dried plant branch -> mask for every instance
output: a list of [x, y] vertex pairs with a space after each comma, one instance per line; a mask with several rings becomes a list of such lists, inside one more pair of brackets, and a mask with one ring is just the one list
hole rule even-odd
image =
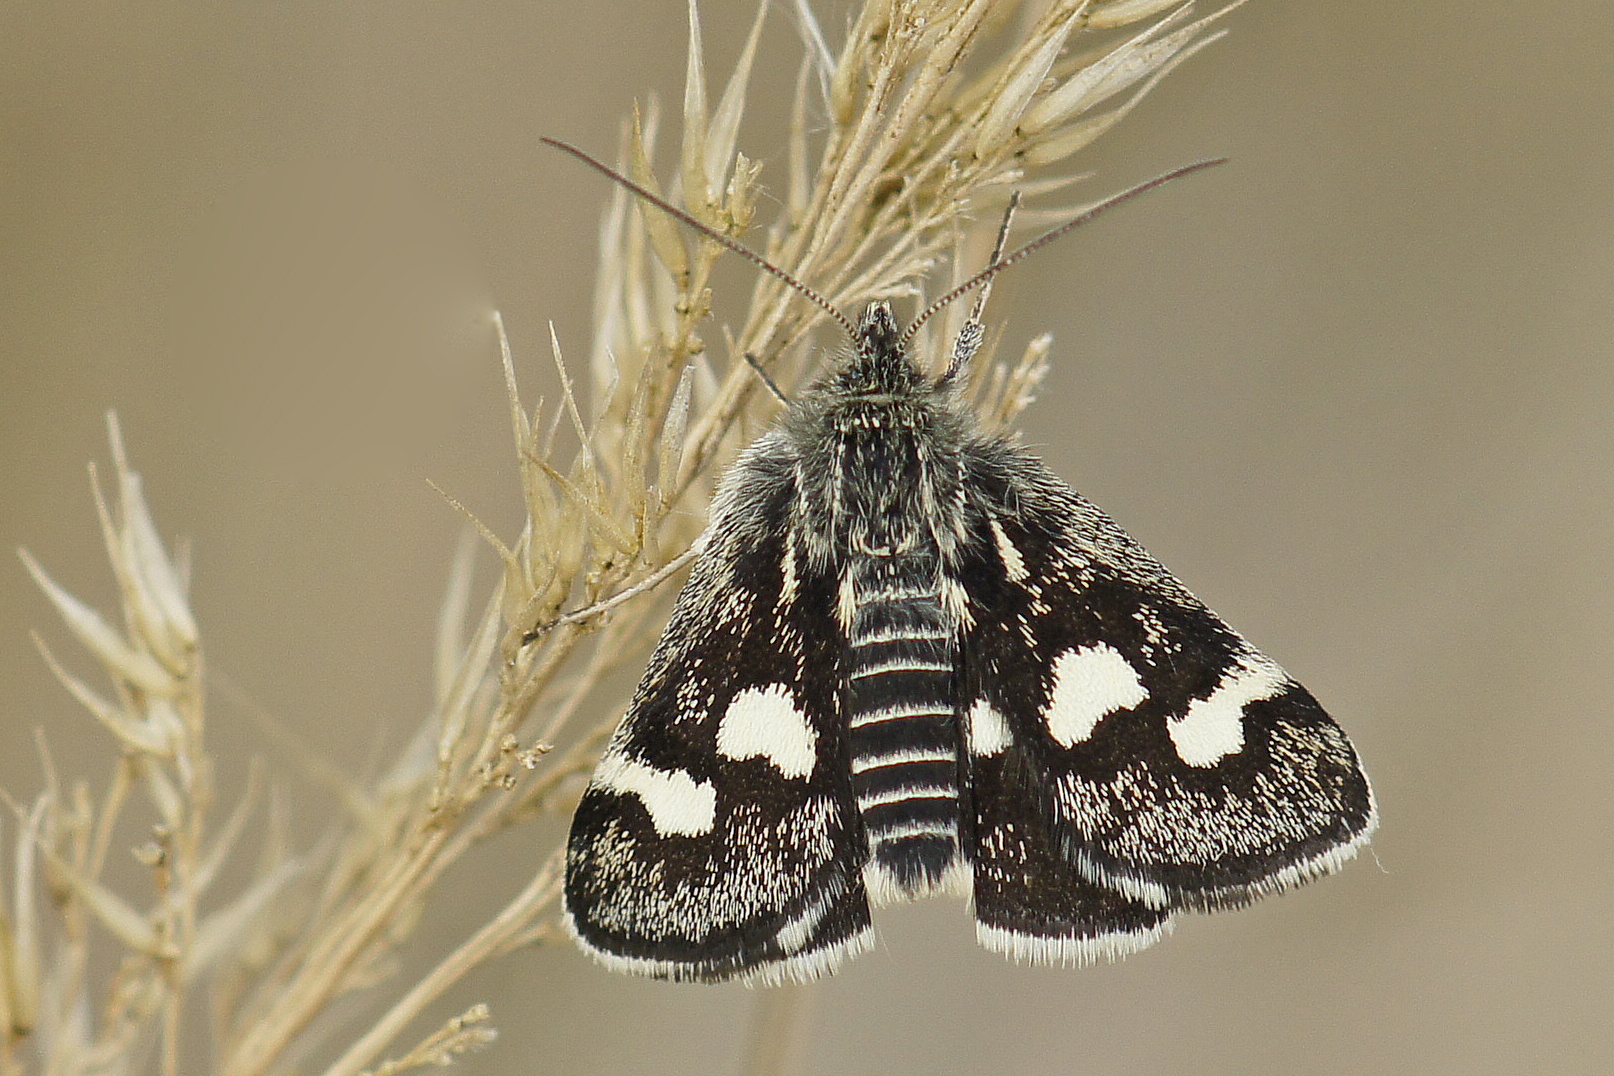
[[460, 1054], [486, 1045], [496, 1038], [496, 1032], [485, 1024], [492, 1014], [487, 1006], [480, 1004], [453, 1019], [424, 1039], [406, 1054], [396, 1060], [390, 1060], [370, 1071], [364, 1076], [388, 1076], [426, 1066], [447, 1067]]
[[[725, 248], [616, 190], [602, 220], [593, 338], [580, 368], [551, 334], [560, 401], [527, 409], [502, 325], [496, 324], [527, 523], [511, 542], [475, 523], [500, 563], [499, 585], [476, 607], [469, 546], [456, 555], [436, 636], [432, 712], [378, 781], [361, 785], [326, 767], [346, 814], [313, 849], [296, 850], [255, 777], [213, 817], [217, 792], [205, 737], [205, 661], [182, 562], [161, 543], [113, 421], [111, 495], [93, 487], [120, 608], [109, 618], [73, 598], [26, 552], [24, 562], [107, 687], [38, 646], [64, 688], [111, 737], [110, 776], [100, 789], [63, 783], [45, 752], [45, 792], [13, 809], [16, 833], [0, 927], [0, 1074], [158, 1071], [171, 1076], [192, 1065], [210, 1037], [219, 1074], [257, 1076], [303, 1067], [316, 1020], [359, 989], [398, 989], [376, 1018], [327, 1050], [329, 1076], [445, 1063], [492, 1036], [482, 1009], [446, 1022], [388, 1062], [391, 1045], [472, 968], [514, 947], [552, 938], [562, 862], [557, 849], [496, 916], [401, 990], [387, 979], [397, 952], [441, 881], [478, 842], [570, 801], [622, 705], [602, 688], [606, 675], [649, 649], [669, 584], [691, 557], [715, 476], [777, 405], [745, 358], [752, 354], [788, 385], [806, 374], [809, 335], [825, 313], [776, 279], [760, 273], [748, 306], [715, 352], [706, 340], [712, 271]], [[834, 53], [805, 0], [794, 3], [804, 43], [783, 161], [767, 174], [781, 187], [780, 214], [757, 229], [764, 168], [739, 148], [766, 8], [760, 4], [741, 53], [712, 103], [695, 4], [672, 179], [656, 174], [662, 120], [653, 106], [624, 126], [617, 154], [625, 174], [718, 232], [747, 243], [844, 312], [876, 297], [920, 295], [941, 264], [955, 282], [979, 268], [1009, 192], [1045, 196], [1075, 181], [1057, 167], [1120, 119], [1162, 75], [1215, 36], [1206, 31], [1228, 8], [1196, 21], [1179, 0], [869, 0]], [[1042, 337], [1005, 365], [978, 358], [969, 381], [984, 423], [1006, 428], [1029, 401], [1046, 367], [1049, 341]], [[108, 882], [105, 867], [118, 828], [144, 823], [148, 891], [138, 898]], [[266, 839], [244, 889], [216, 894], [223, 866], [267, 809]], [[758, 1072], [777, 1067], [780, 1037], [764, 1029], [753, 1052]], [[113, 954], [111, 981], [92, 981], [93, 951]], [[194, 1027], [205, 1009], [211, 1036]]]

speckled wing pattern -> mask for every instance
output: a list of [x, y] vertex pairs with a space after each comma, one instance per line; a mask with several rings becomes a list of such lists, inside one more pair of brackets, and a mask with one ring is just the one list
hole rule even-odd
[[1121, 955], [1154, 942], [1175, 911], [1232, 906], [1328, 872], [1357, 852], [1377, 822], [1371, 792], [1349, 739], [1308, 692], [1220, 620], [1108, 517], [1028, 455], [1000, 445], [979, 456], [969, 486], [987, 523], [977, 558], [963, 576], [977, 620], [963, 639], [962, 702], [976, 816], [975, 907], [982, 944], [1023, 958], [1071, 962]]
[[872, 943], [870, 916], [861, 878], [862, 838], [851, 797], [840, 716], [841, 675], [833, 617], [834, 583], [826, 577], [792, 573], [785, 484], [767, 476], [762, 444], [738, 465], [729, 485], [757, 496], [719, 498], [705, 545], [625, 717], [611, 740], [573, 818], [563, 899], [565, 925], [585, 950], [612, 969], [678, 980], [714, 981], [733, 978], [770, 982], [813, 979]]

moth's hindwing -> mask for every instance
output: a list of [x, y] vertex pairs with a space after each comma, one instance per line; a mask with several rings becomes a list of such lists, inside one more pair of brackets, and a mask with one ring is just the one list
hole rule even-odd
[[865, 853], [851, 796], [841, 712], [840, 663], [833, 582], [796, 564], [785, 516], [789, 490], [753, 467], [766, 442], [737, 467], [715, 509], [706, 548], [693, 570], [625, 718], [612, 738], [574, 817], [568, 844], [564, 921], [584, 948], [612, 969], [682, 980], [807, 979], [825, 973], [872, 942], [868, 905], [860, 872]]
[[[1108, 925], [1096, 949], [1138, 947], [1171, 910], [1233, 905], [1331, 871], [1364, 844], [1376, 821], [1372, 795], [1351, 743], [1310, 693], [1223, 623], [1110, 519], [1027, 454], [998, 443], [979, 445], [969, 482], [978, 521], [961, 574], [974, 618], [964, 637], [960, 713], [967, 736], [980, 846], [976, 867], [977, 911], [988, 945], [1043, 959], [1070, 959], [1072, 942]], [[1072, 900], [1044, 882], [1051, 858], [1129, 902], [1118, 909]], [[1018, 876], [999, 862], [1002, 847], [1018, 847], [1029, 862]], [[1053, 925], [1035, 922], [1039, 909]]]
[[[1052, 838], [1041, 776], [1032, 772], [1025, 752], [976, 743], [981, 750], [970, 761], [970, 795], [974, 805], [973, 904], [980, 944], [1027, 963], [1089, 964], [1098, 959], [1116, 959], [1153, 944], [1170, 928], [1171, 912], [1125, 896], [1082, 875]], [[996, 731], [977, 726], [987, 736]]]

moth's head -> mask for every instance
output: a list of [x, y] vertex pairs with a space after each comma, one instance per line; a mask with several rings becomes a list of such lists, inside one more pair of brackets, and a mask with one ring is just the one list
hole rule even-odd
[[889, 304], [881, 299], [868, 304], [857, 323], [852, 339], [853, 355], [840, 373], [839, 380], [844, 388], [854, 391], [882, 393], [898, 393], [911, 391], [922, 375], [906, 356], [906, 342]]
[[901, 353], [903, 349], [900, 331], [889, 303], [878, 299], [867, 306], [857, 324], [854, 346], [860, 357], [871, 357], [882, 354]]

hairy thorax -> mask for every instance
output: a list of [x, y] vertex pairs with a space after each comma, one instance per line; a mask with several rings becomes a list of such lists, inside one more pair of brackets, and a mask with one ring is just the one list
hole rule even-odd
[[840, 398], [812, 415], [814, 428], [796, 442], [803, 447], [796, 473], [803, 530], [821, 556], [838, 568], [867, 559], [905, 562], [912, 572], [939, 572], [953, 560], [967, 527], [962, 478], [962, 452], [957, 419], [945, 400], [871, 394]]

